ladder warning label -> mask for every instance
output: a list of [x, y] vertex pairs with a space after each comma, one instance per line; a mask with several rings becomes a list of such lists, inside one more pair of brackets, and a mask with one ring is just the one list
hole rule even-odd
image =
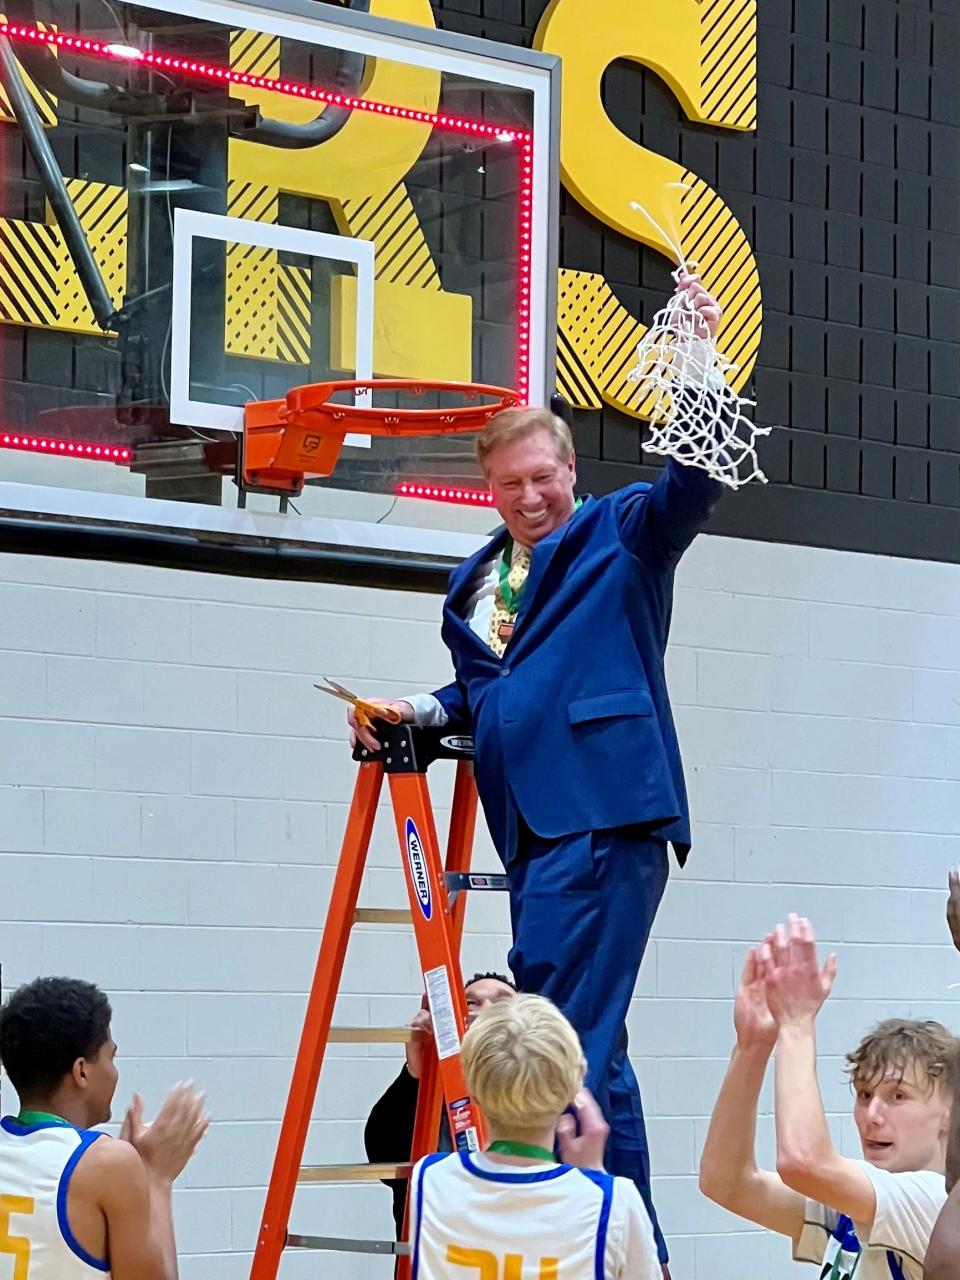
[[460, 1050], [460, 1039], [457, 1026], [451, 989], [446, 969], [442, 966], [424, 972], [424, 977], [433, 1026], [438, 1058], [443, 1059], [456, 1055]]
[[479, 1150], [479, 1137], [473, 1121], [472, 1104], [470, 1098], [462, 1098], [451, 1103], [448, 1108], [448, 1115], [456, 1151], [462, 1151], [473, 1152]]

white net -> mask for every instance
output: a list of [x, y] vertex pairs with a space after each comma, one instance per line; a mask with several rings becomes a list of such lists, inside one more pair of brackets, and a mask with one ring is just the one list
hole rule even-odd
[[674, 458], [678, 463], [698, 467], [734, 490], [753, 480], [766, 481], [755, 451], [756, 438], [770, 433], [770, 427], [757, 427], [743, 411], [756, 402], [738, 396], [728, 383], [724, 373], [735, 368], [718, 350], [713, 339], [697, 336], [698, 315], [685, 291], [678, 291], [655, 317], [637, 349], [637, 365], [630, 376], [649, 390], [650, 436], [644, 447], [654, 453]]
[[[771, 427], [757, 427], [743, 411], [756, 402], [740, 397], [724, 376], [737, 368], [719, 351], [713, 338], [704, 335], [705, 326], [687, 292], [679, 288], [680, 274], [690, 271], [676, 242], [665, 236], [674, 247], [680, 267], [673, 273], [679, 287], [664, 308], [657, 313], [637, 349], [637, 364], [630, 377], [648, 391], [644, 404], [650, 418], [650, 438], [644, 447], [651, 452], [675, 459], [678, 463], [703, 469], [714, 479], [736, 490], [752, 480], [767, 483], [755, 450], [756, 438], [770, 434]], [[659, 230], [649, 213], [641, 205], [633, 204]]]

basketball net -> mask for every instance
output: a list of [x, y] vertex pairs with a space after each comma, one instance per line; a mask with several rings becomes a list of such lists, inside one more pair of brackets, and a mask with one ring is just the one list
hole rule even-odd
[[[671, 458], [683, 465], [697, 467], [721, 483], [735, 490], [754, 480], [767, 483], [755, 450], [756, 438], [770, 434], [771, 427], [757, 427], [743, 411], [756, 402], [737, 395], [726, 378], [738, 368], [720, 352], [686, 292], [678, 288], [665, 307], [658, 311], [637, 348], [637, 364], [629, 378], [643, 385], [650, 419], [650, 437], [643, 447], [650, 452]], [[673, 249], [679, 267], [672, 273], [675, 281], [696, 268], [685, 261], [677, 239], [667, 236], [644, 207], [634, 202], [633, 207], [643, 213]]]

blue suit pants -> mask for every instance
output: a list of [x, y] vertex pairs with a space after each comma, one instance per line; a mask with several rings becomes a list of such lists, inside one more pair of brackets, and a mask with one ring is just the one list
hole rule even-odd
[[627, 1051], [625, 1020], [649, 934], [668, 876], [667, 843], [651, 836], [647, 827], [633, 827], [582, 833], [554, 840], [540, 839], [520, 823], [513, 857], [507, 865], [514, 944], [508, 960], [520, 991], [547, 996], [563, 1011], [578, 1032], [588, 1065], [587, 1086], [598, 1100], [610, 1127], [605, 1163], [608, 1172], [629, 1178], [636, 1183], [651, 1217], [661, 1262], [668, 1258], [651, 1197], [649, 1155], [639, 1088]]

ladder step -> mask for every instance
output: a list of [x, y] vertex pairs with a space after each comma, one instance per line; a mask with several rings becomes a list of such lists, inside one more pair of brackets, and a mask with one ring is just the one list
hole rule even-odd
[[410, 1252], [407, 1242], [371, 1240], [355, 1240], [342, 1238], [292, 1234], [288, 1233], [286, 1242], [287, 1247], [320, 1250], [326, 1250], [399, 1256], [408, 1256]]
[[404, 1163], [352, 1164], [301, 1167], [298, 1176], [298, 1183], [344, 1183], [365, 1182], [409, 1178], [412, 1166], [408, 1161]]
[[[448, 872], [444, 873], [447, 889], [454, 894], [465, 891], [509, 891], [509, 884], [507, 876], [501, 873]], [[412, 924], [413, 919], [411, 911], [405, 908], [357, 908], [354, 913], [354, 924]]]
[[328, 1043], [406, 1043], [411, 1040], [412, 1032], [410, 1027], [343, 1027], [331, 1027], [328, 1037]]
[[411, 911], [407, 909], [379, 908], [357, 908], [354, 913], [354, 923], [391, 924], [411, 924], [413, 919]]

